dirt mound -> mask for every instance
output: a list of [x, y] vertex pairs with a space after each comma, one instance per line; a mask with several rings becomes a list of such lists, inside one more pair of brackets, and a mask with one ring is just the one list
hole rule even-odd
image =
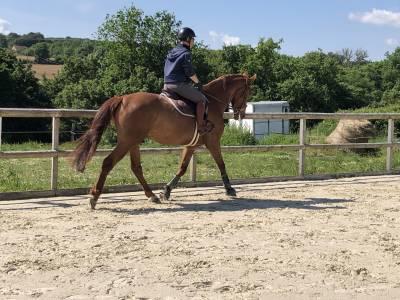
[[[341, 119], [338, 124], [334, 131], [326, 138], [326, 142], [330, 144], [356, 143], [368, 143], [369, 139], [375, 137], [377, 134], [376, 128], [374, 126], [370, 121], [366, 120], [357, 120]], [[352, 149], [350, 150], [359, 153], [365, 153], [369, 149]]]

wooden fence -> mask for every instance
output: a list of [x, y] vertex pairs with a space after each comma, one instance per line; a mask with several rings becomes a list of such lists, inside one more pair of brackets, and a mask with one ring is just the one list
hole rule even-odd
[[[245, 183], [305, 179], [324, 179], [348, 176], [388, 174], [393, 174], [393, 152], [395, 148], [400, 146], [394, 139], [394, 120], [400, 120], [400, 114], [394, 113], [248, 113], [246, 119], [279, 119], [288, 120], [295, 119], [300, 120], [299, 139], [299, 144], [289, 145], [230, 146], [221, 147], [224, 152], [257, 152], [277, 150], [295, 150], [299, 152], [298, 167], [298, 176], [274, 177], [233, 180], [232, 183]], [[58, 172], [58, 159], [69, 155], [72, 150], [59, 150], [60, 118], [93, 118], [97, 110], [50, 109], [20, 109], [0, 108], [0, 159], [23, 158], [51, 158], [51, 171], [50, 190], [44, 191], [14, 192], [0, 193], [0, 200], [4, 200], [52, 196], [59, 195], [70, 195], [87, 193], [88, 188], [68, 189], [61, 190], [57, 188]], [[353, 149], [355, 148], [387, 148], [386, 165], [386, 171], [382, 172], [356, 173], [332, 174], [304, 176], [306, 149]], [[306, 144], [306, 126], [307, 120], [316, 120], [319, 119], [355, 119], [384, 120], [388, 121], [387, 143], [357, 143], [335, 144]], [[52, 150], [30, 151], [1, 151], [2, 119], [7, 117], [20, 118], [52, 118]], [[180, 184], [184, 186], [210, 186], [222, 184], [218, 182], [197, 182], [196, 177], [196, 156], [194, 153], [190, 166], [190, 182]], [[171, 148], [144, 148], [140, 151], [145, 154], [178, 153], [182, 150], [181, 146]], [[127, 186], [107, 187], [104, 191], [132, 191], [140, 189], [140, 186]], [[100, 156], [108, 155], [112, 149], [103, 149], [97, 151], [95, 155]], [[228, 119], [233, 117], [232, 113], [225, 113], [224, 118]], [[208, 150], [200, 148], [195, 152], [203, 152]], [[163, 184], [155, 184], [153, 188], [159, 188]]]

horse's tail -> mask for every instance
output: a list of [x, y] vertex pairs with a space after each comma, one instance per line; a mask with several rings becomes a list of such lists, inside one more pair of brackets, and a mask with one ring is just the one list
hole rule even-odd
[[88, 163], [94, 154], [101, 139], [102, 134], [107, 127], [113, 117], [116, 110], [121, 103], [123, 98], [119, 96], [116, 96], [111, 98], [104, 102], [96, 114], [92, 122], [91, 127], [78, 141], [78, 145], [77, 146], [72, 154], [72, 164], [73, 168], [80, 172], [83, 172], [87, 163]]

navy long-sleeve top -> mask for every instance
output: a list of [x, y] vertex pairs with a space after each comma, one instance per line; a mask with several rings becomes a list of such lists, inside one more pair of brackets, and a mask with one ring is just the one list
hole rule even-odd
[[164, 72], [164, 83], [168, 83], [173, 84], [185, 82], [191, 82], [190, 78], [195, 74], [192, 64], [192, 56], [190, 50], [186, 46], [182, 44], [178, 44], [176, 47], [169, 51], [165, 61]]

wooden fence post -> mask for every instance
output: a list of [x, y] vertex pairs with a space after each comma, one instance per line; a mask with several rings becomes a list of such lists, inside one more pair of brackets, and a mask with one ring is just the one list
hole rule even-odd
[[[306, 133], [306, 119], [300, 119], [299, 139], [299, 143], [302, 147], [303, 146], [305, 145]], [[298, 174], [299, 176], [304, 177], [304, 171], [305, 153], [305, 149], [300, 149], [299, 152], [299, 157]]]
[[[60, 118], [58, 117], [52, 117], [52, 150], [56, 152], [59, 148], [59, 136]], [[58, 154], [57, 152], [56, 156], [52, 157], [51, 174], [51, 190], [53, 190], [55, 194], [57, 190], [58, 176]]]
[[71, 139], [70, 137], [71, 142], [74, 142], [75, 140], [75, 132], [76, 128], [75, 123], [72, 123], [71, 128]]
[[1, 152], [2, 142], [2, 117], [0, 117], [0, 150]]
[[193, 182], [195, 182], [197, 178], [197, 158], [196, 153], [193, 153], [190, 163], [190, 180]]
[[[386, 170], [387, 172], [391, 172], [393, 165], [393, 149], [392, 145], [388, 145], [387, 148], [386, 166]], [[392, 119], [388, 119], [388, 124], [387, 139], [387, 143], [393, 143], [394, 139], [394, 120]]]

